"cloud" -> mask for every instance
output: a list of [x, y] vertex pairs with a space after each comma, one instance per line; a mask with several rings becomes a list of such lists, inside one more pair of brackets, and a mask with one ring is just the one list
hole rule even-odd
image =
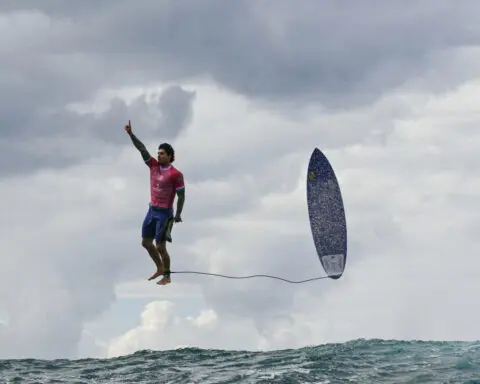
[[[182, 317], [175, 313], [175, 305], [169, 301], [154, 301], [147, 305], [141, 316], [140, 324], [120, 337], [112, 340], [108, 347], [106, 354], [109, 358], [132, 353], [141, 349], [147, 349], [158, 350], [160, 345], [165, 350], [191, 346], [199, 347], [216, 345], [218, 349], [233, 348], [240, 343], [250, 343], [253, 347], [259, 335], [252, 333], [251, 324], [248, 319], [234, 318], [219, 318], [216, 312], [210, 309], [201, 311], [197, 316]], [[231, 333], [232, 328], [239, 332]], [[208, 337], [209, 341], [205, 343]]]
[[[171, 86], [164, 91], [158, 100], [159, 108], [163, 116], [163, 120], [159, 131], [168, 138], [169, 137], [175, 138], [179, 132], [183, 130], [191, 121], [193, 112], [192, 107], [192, 103], [194, 99], [195, 93], [183, 90], [180, 86]], [[173, 136], [166, 132], [173, 132]]]
[[[70, 174], [73, 168], [62, 173], [45, 171], [27, 179], [22, 178], [2, 182], [4, 197], [1, 207], [3, 213], [1, 242], [2, 246], [1, 278], [2, 304], [8, 315], [8, 321], [1, 336], [0, 355], [16, 357], [32, 356], [36, 357], [75, 356], [76, 348], [84, 322], [98, 315], [114, 301], [113, 285], [122, 267], [128, 265], [122, 252], [111, 248], [113, 243], [119, 245], [119, 240], [113, 237], [115, 225], [111, 223], [107, 196], [118, 187], [111, 179], [104, 182], [88, 178], [89, 170]], [[104, 203], [100, 202], [102, 193], [105, 198]], [[103, 211], [97, 209], [103, 205]]]
[[[461, 7], [447, 3], [432, 2], [429, 6], [407, 5], [398, 10], [395, 4], [379, 7], [376, 3], [368, 2], [347, 11], [336, 3], [323, 4], [320, 12], [317, 3], [308, 1], [301, 7], [292, 7], [281, 0], [274, 9], [249, 1], [239, 1], [234, 4], [212, 1], [179, 6], [176, 2], [143, 2], [132, 15], [130, 2], [118, 1], [112, 9], [108, 1], [65, 6], [49, 0], [41, 4], [26, 2], [19, 4], [6, 3], [1, 6], [0, 29], [9, 39], [0, 41], [0, 49], [6, 57], [0, 65], [0, 85], [4, 91], [0, 109], [2, 117], [1, 164], [0, 172], [4, 175], [15, 169], [25, 172], [33, 168], [73, 164], [80, 161], [76, 146], [96, 148], [99, 144], [89, 140], [96, 137], [118, 145], [117, 136], [111, 129], [130, 116], [143, 128], [180, 131], [191, 121], [193, 94], [174, 84], [158, 101], [156, 110], [141, 98], [128, 107], [120, 100], [114, 100], [103, 116], [76, 115], [64, 110], [69, 105], [88, 101], [104, 90], [125, 87], [148, 87], [156, 83], [175, 84], [213, 80], [218, 84], [257, 102], [261, 101], [283, 115], [299, 113], [307, 104], [316, 107], [353, 106], [375, 100], [390, 89], [415, 79], [416, 85], [431, 87], [443, 91], [478, 73], [478, 69], [469, 63], [475, 62], [473, 45], [478, 41], [478, 31], [470, 17], [475, 14], [475, 6]], [[66, 144], [69, 154], [57, 160], [50, 155]], [[6, 159], [19, 158], [13, 165]]]
[[470, 66], [468, 72], [452, 72], [447, 76], [435, 76], [435, 71], [456, 67], [450, 56], [459, 49], [477, 44], [479, 36], [475, 15], [479, 5], [473, 3], [459, 8], [456, 3], [432, 1], [427, 5], [409, 4], [380, 6], [370, 1], [344, 8], [336, 2], [318, 3], [314, 1], [304, 2], [302, 7], [292, 7], [289, 2], [279, 1], [274, 8], [254, 1], [238, 1], [233, 4], [211, 1], [180, 5], [172, 1], [162, 2], [144, 1], [132, 11], [130, 2], [118, 1], [113, 9], [110, 2], [83, 2], [82, 6], [46, 1], [41, 4], [4, 5], [0, 27], [9, 38], [1, 42], [0, 49], [8, 55], [0, 68], [10, 75], [0, 83], [30, 103], [30, 108], [86, 99], [99, 89], [143, 85], [154, 82], [178, 82], [201, 78], [211, 79], [235, 92], [267, 102], [287, 101], [297, 106], [305, 102], [330, 106], [349, 106], [372, 101], [389, 89], [401, 85], [411, 77], [434, 76], [436, 86], [443, 89], [467, 77], [470, 71], [479, 72]]
[[[99, 113], [91, 112], [80, 113], [79, 106], [63, 106], [55, 112], [43, 113], [37, 112], [29, 123], [19, 127], [13, 124], [0, 140], [1, 158], [5, 160], [0, 167], [0, 176], [6, 176], [15, 173], [30, 173], [43, 168], [52, 168], [57, 169], [71, 166], [85, 162], [85, 159], [111, 156], [125, 141], [124, 125], [131, 119], [134, 130], [138, 127], [142, 129], [144, 138], [149, 139], [158, 135], [173, 140], [186, 129], [192, 118], [192, 107], [194, 93], [179, 86], [169, 86], [160, 93], [148, 96], [144, 94], [137, 97], [129, 104], [120, 98], [113, 98], [109, 103], [107, 108]], [[35, 136], [28, 132], [38, 132]], [[8, 162], [7, 159], [16, 159]]]

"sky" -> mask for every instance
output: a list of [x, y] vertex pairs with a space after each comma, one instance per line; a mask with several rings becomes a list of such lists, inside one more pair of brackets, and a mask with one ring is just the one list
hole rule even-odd
[[[160, 1], [92, 0], [79, 2], [0, 1], [0, 212], [0, 358], [116, 357], [144, 349], [166, 350], [188, 346], [219, 349], [266, 350], [300, 347], [363, 338], [443, 340], [479, 340], [480, 332], [474, 320], [480, 316], [476, 303], [480, 270], [478, 231], [480, 227], [480, 113], [480, 28], [476, 17], [480, 4], [474, 1], [329, 1], [304, 0], [300, 5], [289, 1]], [[141, 242], [141, 225], [149, 203], [149, 172], [123, 128], [130, 119], [133, 131], [153, 154], [161, 142], [170, 142], [176, 150], [175, 166], [184, 174], [187, 191], [182, 223], [173, 226], [172, 269], [233, 275], [270, 274], [296, 281], [324, 275], [311, 238], [305, 195], [306, 169], [311, 151], [317, 146], [327, 155], [339, 179], [347, 214], [348, 258], [345, 273], [340, 280], [325, 279], [294, 286], [272, 279], [233, 280], [199, 275], [172, 275], [172, 284], [162, 287], [146, 280], [155, 269]]]

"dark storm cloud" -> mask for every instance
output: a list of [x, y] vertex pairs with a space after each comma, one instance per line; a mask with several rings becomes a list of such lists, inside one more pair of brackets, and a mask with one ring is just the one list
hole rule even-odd
[[[159, 139], [172, 140], [186, 127], [192, 116], [192, 105], [195, 93], [186, 91], [177, 86], [171, 86], [159, 95], [157, 101], [150, 102], [143, 96], [138, 97], [129, 106], [117, 98], [112, 101], [108, 110], [99, 115], [91, 113], [81, 114], [66, 110], [51, 112], [36, 110], [30, 115], [24, 110], [16, 115], [4, 114], [12, 119], [7, 122], [0, 139], [0, 159], [5, 160], [0, 162], [0, 176], [15, 173], [30, 172], [42, 167], [63, 167], [72, 165], [94, 156], [103, 156], [107, 150], [116, 150], [113, 146], [124, 144], [126, 139], [123, 127], [130, 119], [133, 125], [142, 129], [142, 140], [147, 140], [155, 136]], [[17, 104], [20, 112], [22, 104]]]
[[321, 2], [306, 0], [299, 7], [286, 0], [271, 2], [241, 1], [231, 2], [213, 1], [166, 1], [162, 2], [144, 1], [133, 7], [130, 2], [100, 3], [87, 2], [80, 11], [78, 4], [70, 10], [64, 4], [57, 9], [54, 2], [46, 2], [43, 9], [55, 16], [73, 18], [74, 24], [67, 35], [55, 38], [53, 44], [70, 52], [79, 50], [107, 56], [114, 60], [121, 57], [121, 61], [111, 63], [118, 69], [135, 65], [136, 69], [148, 71], [154, 77], [180, 77], [201, 74], [211, 75], [219, 82], [239, 92], [254, 96], [286, 98], [293, 96], [322, 95], [321, 102], [332, 103], [352, 92], [360, 92], [362, 97], [373, 97], [386, 88], [402, 83], [408, 76], [421, 73], [427, 54], [433, 50], [478, 42], [479, 37], [474, 16], [480, 5], [471, 2], [461, 7], [454, 1], [402, 2], [379, 3], [375, 1], [351, 2]]
[[[18, 2], [8, 1], [0, 3], [0, 11], [4, 12], [0, 27], [9, 38], [1, 42], [0, 83], [1, 145], [5, 150], [1, 157], [2, 173], [48, 166], [59, 163], [53, 152], [31, 150], [32, 139], [40, 137], [46, 141], [58, 135], [75, 138], [84, 148], [90, 131], [92, 140], [105, 139], [112, 143], [119, 143], [121, 139], [112, 131], [130, 117], [143, 125], [162, 124], [175, 132], [190, 121], [193, 95], [172, 87], [155, 106], [163, 117], [148, 113], [141, 99], [134, 105], [137, 115], [119, 101], [101, 118], [65, 112], [65, 107], [71, 103], [89, 100], [100, 89], [152, 83], [160, 81], [177, 82], [201, 76], [206, 76], [237, 92], [268, 102], [291, 101], [298, 103], [308, 100], [330, 106], [347, 106], [372, 100], [389, 88], [401, 84], [412, 76], [421, 75], [430, 61], [430, 53], [479, 42], [479, 32], [475, 18], [480, 6], [477, 2], [462, 3], [442, 1], [414, 2], [323, 2], [304, 0], [300, 6], [284, 0], [272, 2], [207, 0], [203, 1], [144, 1], [134, 4], [126, 0], [71, 2], [46, 0]], [[83, 156], [70, 155], [59, 162], [63, 165], [82, 161]], [[22, 158], [12, 164], [6, 160]], [[450, 80], [441, 79], [446, 85]]]
[[195, 93], [186, 91], [178, 86], [172, 86], [165, 90], [160, 96], [158, 103], [159, 108], [163, 118], [160, 127], [162, 134], [167, 133], [166, 138], [174, 138], [180, 131], [190, 123], [193, 115], [192, 105], [194, 100]]
[[155, 101], [147, 101], [144, 95], [139, 97], [128, 107], [122, 100], [116, 99], [111, 103], [111, 108], [99, 118], [95, 118], [92, 114], [88, 114], [81, 118], [85, 120], [83, 125], [91, 128], [92, 133], [107, 142], [124, 143], [125, 138], [121, 129], [130, 119], [134, 128], [140, 127], [142, 130], [142, 135], [143, 139], [148, 139], [153, 136], [157, 137], [161, 137], [167, 140], [173, 140], [190, 123], [193, 113], [194, 92], [187, 91], [178, 86], [170, 86], [157, 96]]

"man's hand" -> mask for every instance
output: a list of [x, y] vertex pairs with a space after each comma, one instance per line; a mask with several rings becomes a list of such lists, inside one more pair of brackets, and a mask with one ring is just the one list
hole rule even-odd
[[134, 145], [140, 152], [145, 163], [151, 159], [151, 156], [143, 143], [133, 134], [130, 119], [127, 126], [126, 124], [124, 128], [132, 141]]
[[175, 215], [174, 220], [174, 222], [179, 223], [177, 222], [182, 222], [181, 216], [179, 215]]
[[130, 121], [129, 119], [128, 125], [125, 125], [125, 128], [124, 128], [127, 134], [131, 135], [132, 134], [132, 130]]

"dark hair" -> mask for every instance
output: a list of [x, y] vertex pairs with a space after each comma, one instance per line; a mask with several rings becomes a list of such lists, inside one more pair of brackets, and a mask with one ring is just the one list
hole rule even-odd
[[158, 150], [163, 149], [171, 158], [170, 162], [173, 163], [175, 159], [175, 152], [173, 148], [170, 144], [166, 143], [163, 143], [159, 145]]

